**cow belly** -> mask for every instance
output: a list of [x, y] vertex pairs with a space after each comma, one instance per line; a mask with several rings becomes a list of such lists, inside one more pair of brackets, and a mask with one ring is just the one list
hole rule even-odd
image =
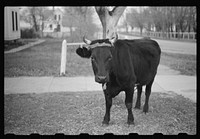
[[157, 63], [155, 59], [154, 59], [150, 61], [145, 60], [141, 61], [140, 60], [140, 64], [138, 63], [135, 65], [134, 66], [135, 75], [137, 80], [136, 83], [139, 83], [143, 85], [147, 85], [155, 76], [157, 72], [158, 62]]
[[138, 83], [142, 85], [146, 85], [153, 79], [154, 79], [155, 76], [157, 72], [157, 69], [153, 71], [149, 71], [143, 72], [137, 75], [136, 73], [136, 80], [137, 78], [136, 83]]
[[136, 84], [137, 83], [138, 83], [142, 85], [146, 85], [150, 83], [149, 82], [153, 79], [154, 79], [155, 75], [149, 75], [151, 74], [147, 75], [146, 77], [141, 78], [137, 78]]

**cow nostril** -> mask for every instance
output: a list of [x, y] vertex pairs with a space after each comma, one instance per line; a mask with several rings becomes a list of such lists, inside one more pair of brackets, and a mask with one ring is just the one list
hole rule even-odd
[[98, 76], [98, 79], [101, 80], [105, 80], [106, 78], [106, 76]]

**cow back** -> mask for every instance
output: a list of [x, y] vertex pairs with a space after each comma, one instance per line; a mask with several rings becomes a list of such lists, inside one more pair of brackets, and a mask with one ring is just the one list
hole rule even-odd
[[149, 83], [155, 76], [157, 72], [157, 68], [159, 64], [161, 51], [159, 46], [157, 42], [153, 40], [149, 40], [139, 39], [137, 40], [117, 40], [114, 45], [115, 47], [113, 50], [113, 71], [116, 76], [117, 80], [118, 81], [120, 85], [128, 85], [136, 82], [144, 85]]

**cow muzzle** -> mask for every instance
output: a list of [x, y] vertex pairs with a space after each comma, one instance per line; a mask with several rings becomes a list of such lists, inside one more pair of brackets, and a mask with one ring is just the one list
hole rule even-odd
[[99, 83], [104, 83], [108, 82], [108, 80], [107, 76], [95, 76], [95, 81]]

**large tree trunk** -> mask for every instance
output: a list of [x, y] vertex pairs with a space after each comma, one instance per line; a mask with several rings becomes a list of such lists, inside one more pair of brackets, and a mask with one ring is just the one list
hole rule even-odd
[[111, 12], [106, 8], [108, 7], [103, 6], [101, 7], [95, 7], [95, 9], [99, 17], [102, 24], [103, 30], [103, 37], [104, 39], [109, 38], [111, 38], [116, 31], [116, 27], [119, 20], [119, 19], [124, 11], [126, 7], [114, 7]]

